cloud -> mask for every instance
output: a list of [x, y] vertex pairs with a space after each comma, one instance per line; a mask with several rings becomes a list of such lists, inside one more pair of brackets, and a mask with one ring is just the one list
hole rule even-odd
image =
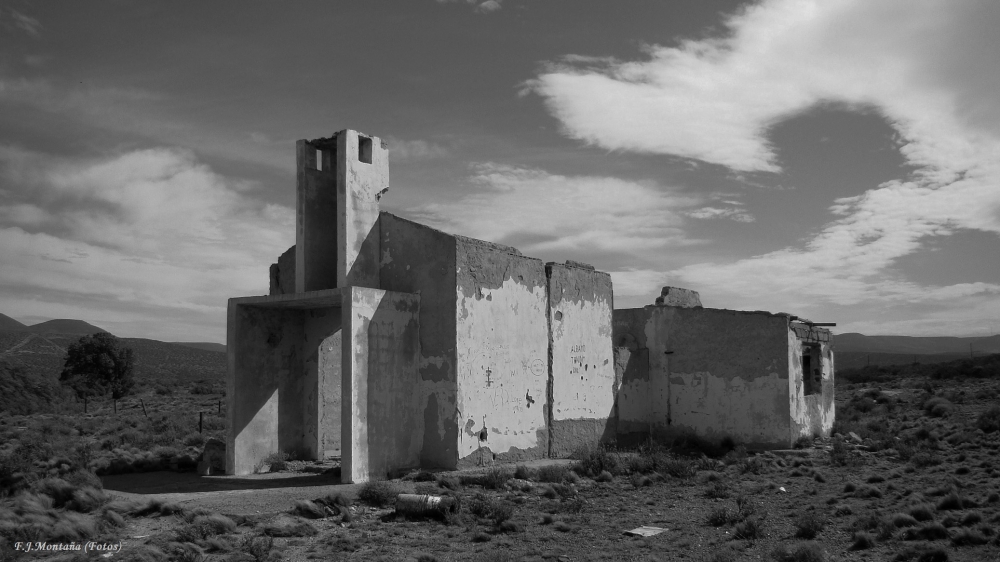
[[487, 0], [483, 1], [479, 0], [437, 0], [438, 3], [464, 2], [471, 5], [476, 5], [476, 12], [488, 13], [499, 10], [501, 7], [502, 0]]
[[409, 215], [427, 224], [450, 232], [516, 246], [527, 254], [556, 256], [603, 253], [648, 258], [647, 253], [702, 242], [688, 237], [683, 228], [685, 219], [680, 210], [704, 203], [703, 198], [653, 183], [643, 183], [602, 176], [566, 176], [551, 174], [541, 170], [493, 163], [482, 163], [472, 166], [471, 189], [457, 200], [441, 203], [429, 203], [412, 210]]
[[389, 136], [387, 140], [389, 144], [390, 157], [392, 162], [409, 162], [431, 160], [445, 157], [449, 155], [450, 151], [443, 146], [424, 140], [419, 139], [413, 140], [405, 140]]
[[17, 29], [31, 36], [36, 38], [40, 37], [41, 23], [38, 19], [23, 13], [13, 8], [6, 9], [0, 5], [0, 23], [6, 29]]
[[62, 306], [107, 329], [127, 335], [171, 339], [223, 340], [226, 299], [234, 295], [265, 294], [268, 282], [267, 266], [293, 242], [294, 218], [291, 209], [258, 202], [241, 195], [238, 183], [216, 173], [186, 151], [163, 148], [130, 152], [92, 160], [63, 159], [4, 146], [0, 151], [0, 169], [9, 193], [0, 203], [0, 307], [8, 314], [31, 316]]
[[55, 79], [11, 77], [0, 72], [0, 106], [14, 119], [23, 118], [25, 127], [36, 126], [31, 120], [32, 116], [22, 117], [24, 107], [59, 116], [69, 124], [80, 124], [102, 130], [139, 135], [151, 139], [154, 143], [189, 147], [208, 154], [257, 165], [265, 165], [284, 171], [291, 171], [294, 160], [288, 158], [288, 146], [294, 146], [294, 139], [271, 139], [257, 131], [233, 135], [231, 131], [214, 129], [204, 123], [194, 123], [185, 118], [171, 115], [170, 107], [177, 101], [164, 93], [134, 88], [109, 87], [98, 84], [63, 83]]
[[[956, 4], [921, 0], [865, 1], [771, 0], [747, 7], [727, 18], [725, 36], [683, 41], [675, 46], [648, 45], [641, 61], [567, 57], [551, 65], [526, 87], [543, 97], [568, 136], [609, 149], [678, 155], [728, 167], [738, 179], [752, 172], [781, 173], [780, 156], [768, 140], [768, 130], [775, 124], [828, 102], [877, 112], [897, 130], [902, 157], [916, 170], [911, 176], [870, 187], [863, 195], [837, 200], [831, 208], [836, 217], [800, 248], [787, 248], [729, 263], [696, 263], [668, 273], [693, 287], [721, 296], [728, 307], [778, 309], [868, 303], [914, 303], [940, 299], [962, 301], [996, 293], [996, 284], [976, 283], [943, 287], [921, 287], [888, 272], [895, 259], [918, 250], [928, 237], [946, 235], [961, 228], [1000, 233], [1000, 110], [1000, 90], [992, 54], [1000, 51], [1000, 36], [989, 31], [1000, 24], [1000, 6], [986, 0]], [[738, 207], [712, 205], [686, 212], [691, 218], [738, 217]], [[962, 312], [977, 317], [972, 306]]]
[[755, 222], [755, 217], [744, 209], [744, 204], [738, 200], [736, 195], [732, 194], [714, 194], [712, 197], [713, 201], [713, 205], [701, 207], [697, 209], [684, 212], [685, 215], [697, 219], [729, 219], [738, 222], [745, 222], [743, 223]]

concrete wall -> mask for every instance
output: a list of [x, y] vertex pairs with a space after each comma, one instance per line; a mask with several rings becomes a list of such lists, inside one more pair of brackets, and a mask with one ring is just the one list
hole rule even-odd
[[337, 266], [339, 259], [338, 231], [337, 156], [337, 134], [330, 138], [310, 141], [300, 140], [296, 142], [296, 229], [295, 260], [295, 290], [284, 289], [284, 293], [303, 292], [337, 288]]
[[339, 381], [341, 365], [330, 364], [338, 352], [330, 347], [340, 340], [342, 291], [336, 289], [301, 295], [284, 295], [230, 299], [228, 309], [228, 357], [227, 396], [231, 404], [227, 414], [227, 473], [248, 474], [259, 468], [268, 454], [283, 452], [306, 458], [317, 458], [323, 454], [326, 440], [336, 445], [340, 438], [329, 433], [338, 429], [324, 418], [330, 409], [339, 412], [338, 395], [327, 390]]
[[455, 468], [458, 457], [459, 425], [456, 402], [457, 383], [456, 358], [456, 240], [454, 236], [384, 212], [380, 216], [381, 247], [380, 276], [383, 289], [411, 293], [419, 293], [421, 298], [420, 358], [418, 367], [420, 386], [415, 398], [425, 429], [421, 451], [421, 464], [426, 467]]
[[350, 286], [350, 304], [345, 306], [345, 340], [343, 392], [346, 407], [342, 409], [342, 418], [345, 453], [342, 458], [342, 482], [362, 482], [375, 478], [384, 478], [393, 470], [420, 466], [420, 447], [423, 441], [423, 419], [414, 397], [418, 395], [419, 327], [420, 299], [418, 295]]
[[[827, 437], [831, 435], [835, 415], [834, 366], [834, 355], [830, 343], [830, 332], [824, 329], [812, 328], [800, 323], [792, 323], [788, 332], [789, 398], [789, 406], [791, 421], [789, 438], [792, 443], [801, 436], [816, 436]], [[806, 396], [805, 389], [802, 356], [804, 346], [813, 351], [811, 364], [816, 367], [816, 358], [820, 359], [821, 383], [817, 392]]]
[[613, 310], [613, 332], [615, 375], [618, 388], [615, 406], [618, 439], [624, 443], [641, 441], [649, 436], [651, 424], [652, 404], [649, 381], [650, 361], [648, 343], [646, 337], [646, 326], [651, 315], [651, 308]]
[[547, 414], [546, 410], [548, 341], [546, 281], [544, 265], [541, 261], [521, 256], [515, 249], [456, 236], [456, 338], [458, 375], [456, 413], [461, 422], [458, 444], [459, 466], [495, 460], [513, 460], [545, 457], [547, 451]]
[[566, 457], [579, 447], [613, 439], [615, 435], [614, 412], [616, 395], [618, 391], [612, 348], [612, 314], [613, 306], [612, 283], [609, 274], [575, 264], [547, 264], [551, 356], [550, 433], [549, 456]]
[[[638, 348], [648, 348], [649, 374], [645, 385], [640, 377], [624, 377], [619, 398], [620, 431], [642, 431], [641, 424], [630, 426], [628, 422], [641, 416], [648, 406], [650, 430], [654, 435], [667, 437], [678, 431], [691, 431], [713, 440], [728, 436], [751, 447], [785, 447], [789, 445], [790, 415], [788, 405], [788, 323], [787, 316], [713, 309], [657, 306], [644, 308], [649, 317], [634, 311], [615, 311], [615, 344], [634, 339]], [[626, 328], [637, 331], [641, 325], [643, 333], [625, 332]], [[619, 348], [619, 364], [623, 354]]]
[[337, 171], [337, 203], [338, 253], [342, 256], [337, 263], [337, 287], [356, 286], [379, 288], [379, 233], [377, 224], [379, 216], [379, 201], [389, 186], [388, 145], [380, 139], [350, 130], [338, 132], [336, 139], [338, 164], [344, 163]]
[[310, 413], [305, 427], [309, 458], [321, 459], [330, 456], [341, 457], [342, 353], [342, 308], [320, 308], [303, 311], [303, 344], [305, 379], [304, 389], [305, 403], [316, 409]]

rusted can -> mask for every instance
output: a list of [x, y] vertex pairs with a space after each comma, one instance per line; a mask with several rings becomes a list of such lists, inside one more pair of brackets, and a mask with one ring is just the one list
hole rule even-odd
[[417, 494], [399, 494], [396, 499], [395, 508], [397, 512], [414, 515], [428, 515], [441, 514], [448, 511], [454, 512], [458, 510], [458, 505], [454, 498], [449, 496], [437, 496]]

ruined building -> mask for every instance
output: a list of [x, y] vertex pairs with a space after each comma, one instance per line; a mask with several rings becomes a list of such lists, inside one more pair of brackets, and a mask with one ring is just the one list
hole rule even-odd
[[756, 448], [787, 447], [801, 435], [828, 435], [833, 421], [833, 358], [828, 331], [787, 315], [702, 308], [697, 292], [669, 288], [652, 306], [614, 311], [611, 276], [579, 262], [543, 263], [510, 247], [442, 232], [378, 209], [389, 184], [387, 144], [377, 138], [344, 129], [328, 138], [297, 142], [297, 201], [296, 244], [271, 267], [270, 296], [231, 298], [228, 309], [228, 474], [250, 474], [272, 453], [283, 451], [307, 458], [341, 456], [343, 482], [360, 482], [413, 466], [451, 468], [487, 462], [566, 456], [581, 445], [662, 437], [687, 430], [712, 439], [730, 438]]

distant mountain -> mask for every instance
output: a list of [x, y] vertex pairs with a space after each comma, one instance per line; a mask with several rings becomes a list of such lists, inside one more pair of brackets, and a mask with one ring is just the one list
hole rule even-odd
[[3, 314], [0, 314], [0, 331], [25, 331], [29, 328], [20, 322]]
[[52, 333], [56, 334], [87, 335], [108, 331], [80, 320], [66, 319], [57, 319], [44, 322], [26, 327], [26, 331], [42, 334]]
[[836, 353], [880, 353], [910, 355], [956, 354], [961, 355], [985, 355], [993, 353], [1000, 353], [1000, 335], [977, 337], [922, 337], [900, 336], [868, 336], [857, 333], [833, 335], [833, 348]]
[[225, 353], [227, 350], [226, 345], [222, 344], [207, 342], [169, 342], [175, 345], [210, 351]]

